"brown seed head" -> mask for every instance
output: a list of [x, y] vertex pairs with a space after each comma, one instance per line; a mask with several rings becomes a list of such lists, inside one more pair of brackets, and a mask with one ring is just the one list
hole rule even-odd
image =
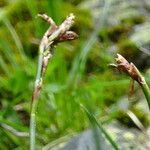
[[127, 74], [134, 80], [138, 82], [140, 84], [142, 84], [142, 80], [143, 81], [141, 77], [141, 75], [137, 68], [136, 67], [133, 63], [129, 63], [122, 55], [118, 54], [117, 53], [117, 58], [115, 58], [117, 64], [115, 65], [118, 70]]

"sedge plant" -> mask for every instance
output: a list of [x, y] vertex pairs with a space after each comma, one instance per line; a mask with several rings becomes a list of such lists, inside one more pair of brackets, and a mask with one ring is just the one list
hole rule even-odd
[[76, 32], [70, 31], [70, 29], [74, 22], [75, 16], [72, 14], [70, 14], [62, 24], [58, 26], [55, 23], [52, 18], [51, 18], [45, 14], [38, 14], [39, 18], [40, 17], [47, 22], [50, 26], [46, 32], [45, 33], [40, 43], [39, 48], [39, 56], [37, 70], [37, 74], [36, 76], [34, 88], [32, 96], [31, 110], [30, 123], [30, 150], [35, 150], [35, 143], [36, 125], [36, 110], [38, 102], [39, 96], [40, 95], [43, 83], [43, 77], [47, 68], [49, 61], [53, 54], [53, 50], [56, 45], [57, 44], [64, 41], [74, 40], [77, 36]]
[[131, 77], [133, 81], [136, 81], [140, 86], [144, 94], [148, 104], [149, 109], [150, 111], [150, 89], [144, 77], [137, 68], [132, 62], [130, 64], [122, 55], [118, 54], [117, 55], [117, 56], [115, 60], [116, 60], [116, 64], [112, 64], [110, 65], [115, 67], [120, 71], [125, 73]]

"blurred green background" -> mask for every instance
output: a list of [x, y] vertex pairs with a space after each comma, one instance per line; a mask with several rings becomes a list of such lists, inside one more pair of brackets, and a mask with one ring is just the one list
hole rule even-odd
[[149, 125], [149, 115], [145, 99], [139, 87], [135, 83], [135, 89], [132, 95], [130, 91], [130, 79], [126, 76], [119, 73], [108, 66], [108, 64], [112, 63], [117, 53], [121, 53], [126, 59], [133, 62], [145, 76], [148, 83], [150, 83], [150, 18], [150, 4], [149, 0], [142, 1], [138, 0], [46, 0], [0, 0], [0, 149], [4, 150], [11, 149], [19, 150], [20, 149], [28, 149], [29, 141], [28, 135], [29, 127], [29, 120], [31, 99], [36, 71], [38, 56], [38, 47], [40, 40], [47, 29], [49, 25], [36, 16], [39, 13], [45, 13], [52, 17], [59, 26], [69, 13], [74, 13], [76, 17], [75, 24], [72, 28], [79, 36], [76, 40], [69, 42], [61, 43], [56, 46], [53, 57], [50, 61], [44, 80], [44, 84], [38, 105], [37, 116], [37, 147], [40, 149], [45, 145], [54, 141], [61, 137], [80, 132], [89, 128], [89, 122], [85, 114], [76, 102], [80, 102], [85, 106], [91, 109], [96, 118], [105, 125], [117, 120], [122, 124], [129, 127], [138, 127], [136, 125], [128, 115], [128, 110], [132, 111], [146, 129]]

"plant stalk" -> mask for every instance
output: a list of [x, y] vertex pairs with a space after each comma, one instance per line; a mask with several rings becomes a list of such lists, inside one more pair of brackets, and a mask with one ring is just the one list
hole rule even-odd
[[144, 77], [143, 76], [143, 80], [142, 84], [140, 84], [141, 87], [147, 101], [149, 109], [150, 109], [150, 89], [147, 84]]
[[31, 110], [30, 121], [30, 150], [35, 150], [35, 141], [36, 125], [36, 111], [38, 100], [39, 92], [37, 95], [36, 93], [38, 92], [36, 92], [38, 88], [39, 85], [40, 87], [41, 83], [39, 81], [41, 80], [42, 64], [42, 59], [43, 61], [42, 54], [40, 54], [39, 57], [38, 64], [38, 68], [35, 82], [35, 86], [32, 98]]
[[48, 65], [49, 59], [51, 58], [52, 54], [52, 50], [55, 45], [60, 42], [71, 40], [74, 40], [77, 36], [77, 34], [75, 32], [71, 31], [69, 31], [70, 27], [73, 25], [75, 16], [72, 14], [69, 15], [63, 23], [59, 26], [56, 25], [54, 21], [50, 17], [45, 14], [39, 14], [38, 16], [45, 20], [49, 25], [51, 25], [45, 33], [41, 41], [39, 48], [39, 57], [37, 69], [37, 73], [35, 83], [34, 90], [32, 96], [31, 110], [30, 123], [30, 150], [35, 150], [35, 146], [36, 128], [36, 111], [38, 100], [42, 87], [42, 81], [46, 70]]
[[30, 150], [35, 150], [35, 137], [36, 131], [35, 133], [36, 127], [36, 112], [37, 100], [33, 101], [31, 110], [30, 123]]

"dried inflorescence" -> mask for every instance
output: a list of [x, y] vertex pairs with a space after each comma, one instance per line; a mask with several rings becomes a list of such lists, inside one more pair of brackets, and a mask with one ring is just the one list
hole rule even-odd
[[119, 54], [117, 54], [117, 58], [114, 60], [116, 60], [116, 64], [111, 64], [111, 66], [115, 67], [120, 71], [125, 73], [129, 75], [133, 80], [134, 82], [134, 80], [138, 82], [141, 87], [142, 90], [146, 98], [149, 108], [150, 110], [150, 90], [147, 83], [146, 83], [145, 79], [133, 63], [129, 63], [124, 57]]
[[[41, 40], [41, 45], [42, 43], [47, 46], [49, 46], [47, 45], [51, 44], [51, 42], [55, 43], [55, 44], [60, 42], [61, 41], [75, 40], [73, 39], [77, 38], [77, 34], [75, 32], [71, 31], [69, 31], [71, 27], [74, 23], [75, 16], [71, 13], [61, 25], [57, 26], [54, 21], [50, 17], [45, 14], [38, 14], [38, 16], [45, 20], [49, 24], [51, 25], [49, 29], [47, 31], [43, 37], [42, 42]], [[48, 43], [44, 42], [47, 38], [48, 39]]]
[[112, 66], [115, 66], [118, 70], [127, 74], [134, 80], [138, 82], [140, 84], [144, 83], [143, 82], [143, 78], [140, 73], [138, 69], [136, 67], [132, 62], [130, 64], [122, 55], [118, 54], [117, 53], [117, 58], [115, 58], [116, 62], [116, 64]]
[[52, 56], [53, 54], [53, 50], [54, 46], [60, 42], [68, 41], [73, 40], [77, 38], [77, 34], [74, 32], [69, 30], [74, 23], [75, 16], [71, 13], [65, 20], [61, 25], [57, 26], [53, 19], [45, 14], [38, 14], [39, 18], [40, 17], [47, 22], [50, 26], [46, 32], [45, 33], [40, 43], [39, 50], [39, 55], [38, 68], [37, 75], [35, 83], [35, 87], [33, 92], [32, 101], [38, 98], [39, 95], [42, 87], [42, 83], [43, 75], [44, 75], [48, 65], [49, 60]]
[[38, 16], [42, 18], [44, 20], [50, 24], [50, 26], [49, 28], [44, 35], [41, 41], [40, 46], [40, 53], [42, 53], [43, 57], [43, 63], [42, 75], [45, 71], [49, 60], [52, 55], [52, 50], [54, 46], [60, 42], [66, 41], [73, 40], [76, 38], [77, 38], [77, 34], [75, 32], [71, 31], [70, 30], [70, 29], [74, 22], [75, 16], [72, 14], [69, 15], [63, 23], [59, 26], [56, 25], [52, 18], [51, 18], [45, 14], [38, 14]]

